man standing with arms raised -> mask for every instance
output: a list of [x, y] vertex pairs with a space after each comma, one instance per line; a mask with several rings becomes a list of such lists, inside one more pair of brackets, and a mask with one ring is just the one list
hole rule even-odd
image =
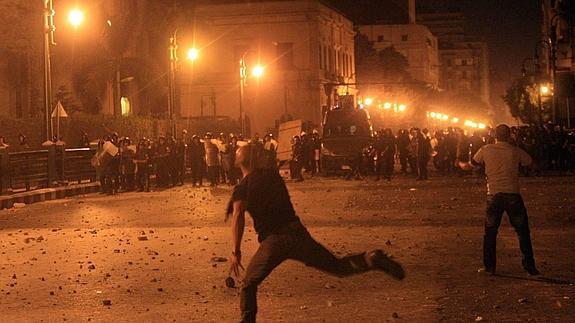
[[341, 258], [335, 256], [312, 238], [295, 213], [285, 183], [276, 169], [265, 169], [264, 151], [258, 144], [239, 147], [236, 157], [236, 164], [241, 170], [244, 177], [233, 191], [226, 215], [226, 219], [231, 217], [232, 233], [232, 253], [230, 270], [237, 278], [242, 267], [241, 260], [241, 244], [245, 223], [245, 212], [247, 211], [253, 219], [255, 230], [258, 235], [259, 247], [246, 269], [240, 296], [240, 304], [242, 315], [242, 322], [256, 322], [257, 302], [256, 297], [258, 285], [279, 265], [285, 260], [290, 259], [297, 260], [307, 265], [337, 276], [342, 277], [365, 272], [369, 270], [381, 270], [397, 279], [403, 279], [405, 274], [401, 265], [387, 256], [380, 249], [365, 253], [361, 253]]
[[[484, 267], [478, 271], [493, 274], [496, 270], [496, 240], [503, 213], [506, 212], [518, 236], [522, 258], [522, 266], [531, 276], [540, 274], [535, 265], [527, 213], [519, 188], [519, 166], [529, 167], [532, 163], [532, 159], [525, 151], [509, 143], [511, 136], [510, 128], [504, 124], [496, 126], [496, 143], [483, 146], [473, 157], [472, 164], [485, 164], [485, 171], [487, 178], [487, 204], [483, 250], [483, 257]], [[470, 164], [460, 164], [465, 168], [469, 168]]]

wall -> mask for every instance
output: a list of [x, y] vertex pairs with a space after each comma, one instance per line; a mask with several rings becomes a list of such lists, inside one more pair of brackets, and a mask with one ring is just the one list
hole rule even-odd
[[[315, 1], [292, 1], [288, 2], [266, 2], [246, 4], [201, 5], [197, 7], [195, 23], [190, 20], [190, 26], [196, 25], [194, 36], [195, 46], [200, 49], [200, 57], [192, 64], [183, 62], [179, 73], [181, 115], [186, 116], [213, 115], [214, 101], [217, 114], [237, 119], [239, 115], [240, 78], [239, 73], [239, 62], [244, 52], [249, 74], [254, 66], [258, 64], [265, 66], [265, 74], [259, 79], [248, 77], [244, 98], [244, 110], [251, 122], [252, 133], [257, 132], [262, 133], [274, 127], [285, 113], [319, 125], [321, 121], [321, 106], [335, 99], [328, 100], [323, 89], [323, 84], [353, 80], [350, 62], [346, 78], [343, 69], [344, 52], [348, 61], [353, 62], [354, 45], [352, 23], [337, 12]], [[320, 66], [320, 48], [331, 48], [332, 64], [324, 70]], [[292, 44], [292, 52], [281, 53], [282, 44]], [[194, 43], [182, 37], [180, 43], [183, 47]], [[286, 56], [291, 56], [293, 64], [282, 65]]]

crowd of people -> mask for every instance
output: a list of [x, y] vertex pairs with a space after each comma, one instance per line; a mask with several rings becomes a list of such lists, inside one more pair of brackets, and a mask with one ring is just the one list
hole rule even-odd
[[[469, 161], [481, 147], [495, 141], [494, 131], [490, 128], [478, 129], [469, 133], [460, 128], [449, 127], [432, 133], [426, 129], [413, 128], [399, 130], [395, 136], [390, 128], [375, 132], [373, 143], [363, 150], [361, 165], [358, 173], [364, 175], [374, 175], [377, 180], [382, 179], [391, 180], [397, 162], [400, 174], [413, 174], [419, 180], [428, 180], [428, 170], [430, 162], [440, 175], [458, 174], [464, 171], [457, 165]], [[528, 152], [535, 162], [535, 171], [575, 171], [575, 132], [566, 130], [558, 126], [548, 124], [541, 127], [532, 126], [512, 127], [510, 143]]]
[[119, 137], [118, 133], [113, 133], [99, 141], [97, 153], [92, 160], [92, 164], [96, 169], [101, 183], [103, 193], [115, 194], [121, 191], [150, 191], [150, 177], [155, 176], [155, 184], [157, 188], [166, 188], [181, 185], [189, 178], [193, 186], [203, 186], [206, 180], [211, 187], [221, 184], [235, 185], [239, 180], [241, 176], [239, 169], [235, 165], [235, 155], [238, 148], [249, 143], [261, 145], [268, 154], [269, 163], [275, 163], [276, 157], [277, 143], [271, 134], [264, 136], [263, 141], [257, 134], [252, 138], [244, 138], [240, 135], [220, 133], [217, 138], [208, 131], [202, 138], [197, 135], [188, 136], [187, 130], [183, 130], [179, 138], [160, 136], [154, 141], [147, 138], [142, 138], [135, 143], [129, 137]]
[[[129, 137], [120, 138], [116, 132], [100, 140], [98, 153], [93, 161], [102, 184], [102, 192], [113, 194], [122, 191], [150, 191], [150, 177], [155, 176], [155, 185], [160, 188], [182, 185], [188, 180], [195, 186], [202, 186], [206, 183], [213, 187], [222, 184], [236, 185], [242, 176], [235, 164], [235, 155], [238, 147], [248, 144], [262, 145], [267, 154], [267, 162], [275, 167], [282, 166], [276, 158], [278, 143], [271, 133], [261, 138], [256, 134], [251, 138], [221, 133], [216, 138], [210, 131], [201, 137], [197, 135], [189, 136], [184, 129], [179, 138], [161, 136], [155, 141], [143, 138], [134, 143]], [[458, 164], [469, 162], [480, 148], [495, 141], [493, 130], [489, 127], [469, 133], [460, 128], [450, 127], [433, 133], [424, 128], [401, 129], [395, 135], [391, 129], [383, 129], [376, 132], [370, 145], [363, 150], [361, 160], [352, 171], [357, 177], [374, 176], [376, 180], [391, 180], [396, 173], [415, 177], [419, 180], [428, 180], [428, 169], [433, 167], [439, 176], [463, 174], [464, 170]], [[535, 172], [546, 171], [575, 171], [575, 133], [549, 124], [541, 127], [529, 126], [511, 128], [511, 143], [528, 152], [535, 162]], [[314, 175], [322, 171], [321, 154], [322, 144], [319, 132], [315, 130], [310, 135], [304, 132], [292, 138], [291, 145], [292, 149], [289, 164], [290, 176], [295, 181], [302, 181], [304, 172]]]

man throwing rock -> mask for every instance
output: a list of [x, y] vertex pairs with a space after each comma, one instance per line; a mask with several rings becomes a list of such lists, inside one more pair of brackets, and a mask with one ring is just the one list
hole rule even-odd
[[292, 259], [334, 275], [342, 277], [365, 272], [369, 270], [380, 270], [397, 279], [403, 279], [405, 274], [401, 265], [387, 256], [380, 249], [365, 253], [360, 253], [342, 258], [338, 258], [312, 238], [295, 213], [285, 184], [277, 170], [265, 169], [264, 151], [256, 145], [248, 145], [240, 148], [236, 155], [236, 165], [241, 168], [244, 178], [234, 189], [225, 218], [231, 218], [233, 245], [230, 270], [237, 278], [242, 267], [241, 260], [241, 244], [245, 223], [245, 212], [247, 211], [253, 219], [255, 230], [258, 234], [259, 248], [251, 260], [245, 272], [244, 282], [241, 287], [240, 304], [243, 322], [255, 322], [257, 310], [256, 296], [258, 285], [279, 265], [285, 260]]

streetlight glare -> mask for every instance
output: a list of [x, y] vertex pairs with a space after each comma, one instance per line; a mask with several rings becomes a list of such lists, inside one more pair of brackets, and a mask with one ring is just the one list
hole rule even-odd
[[402, 112], [406, 111], [407, 107], [405, 104], [400, 104], [399, 107], [399, 111]]
[[549, 94], [550, 90], [548, 86], [544, 85], [540, 87], [541, 94], [545, 95]]
[[459, 122], [459, 118], [455, 117], [453, 118], [452, 119], [453, 124], [454, 123], [458, 123]]
[[78, 9], [74, 9], [70, 11], [68, 15], [68, 20], [71, 25], [75, 28], [79, 27], [83, 22], [84, 20], [84, 12]]
[[199, 56], [199, 50], [195, 48], [190, 48], [187, 53], [187, 59], [191, 61], [195, 61]]
[[260, 65], [258, 65], [254, 67], [252, 71], [252, 75], [257, 78], [263, 76], [264, 72], [264, 67]]
[[373, 105], [373, 99], [369, 97], [366, 97], [364, 101], [365, 105], [370, 106], [372, 103]]
[[388, 110], [391, 109], [392, 105], [390, 102], [385, 102], [384, 105], [384, 109]]

